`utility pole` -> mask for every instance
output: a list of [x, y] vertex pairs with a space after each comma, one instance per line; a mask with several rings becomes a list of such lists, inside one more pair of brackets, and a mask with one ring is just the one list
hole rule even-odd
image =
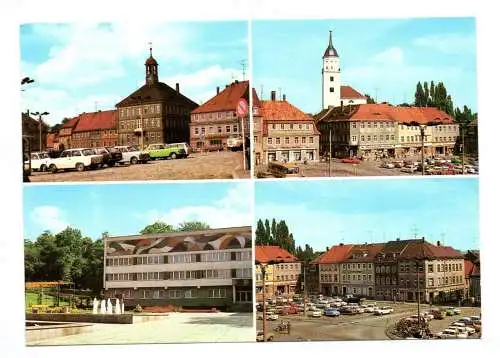
[[420, 330], [420, 319], [421, 321], [420, 312], [420, 274], [419, 276], [420, 269], [420, 265], [419, 261], [416, 261], [417, 277], [417, 308], [418, 322], [418, 326]]
[[306, 304], [307, 300], [307, 293], [306, 278], [306, 274], [307, 260], [304, 260], [304, 317], [308, 316], [307, 315], [307, 308]]
[[328, 176], [331, 177], [331, 170], [332, 152], [332, 136], [331, 121], [329, 124], [329, 155], [328, 172]]
[[261, 85], [260, 95], [260, 99], [263, 100], [263, 85]]
[[462, 173], [464, 176], [465, 172], [465, 166], [464, 168], [465, 160], [465, 125], [463, 122], [460, 126], [462, 130], [461, 129], [462, 133]]
[[246, 74], [246, 60], [244, 59], [243, 58], [240, 62], [240, 64], [242, 68], [242, 72], [243, 80], [245, 80]]

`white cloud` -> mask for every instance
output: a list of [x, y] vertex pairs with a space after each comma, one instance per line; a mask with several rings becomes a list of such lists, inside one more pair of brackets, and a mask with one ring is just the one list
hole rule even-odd
[[34, 208], [30, 214], [30, 219], [42, 229], [40, 230], [48, 230], [54, 233], [57, 233], [65, 229], [68, 225], [63, 218], [63, 214], [59, 208], [54, 206], [40, 206]]
[[435, 34], [417, 38], [413, 41], [413, 45], [450, 54], [471, 53], [476, 53], [476, 40], [474, 35], [458, 33], [449, 33], [447, 34]]
[[404, 58], [404, 53], [402, 49], [398, 47], [392, 47], [374, 56], [373, 62], [386, 66], [390, 66], [399, 65], [403, 64]]
[[219, 228], [251, 225], [253, 220], [251, 213], [251, 207], [253, 199], [252, 188], [251, 183], [241, 183], [231, 186], [224, 197], [210, 205], [190, 206], [175, 208], [165, 212], [154, 209], [145, 213], [136, 214], [136, 217], [140, 218], [146, 225], [159, 220], [163, 221], [171, 225], [176, 226], [186, 221], [201, 221], [206, 223], [213, 228]]

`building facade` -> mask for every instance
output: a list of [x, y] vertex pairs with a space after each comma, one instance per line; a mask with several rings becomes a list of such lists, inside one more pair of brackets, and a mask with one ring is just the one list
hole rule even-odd
[[32, 118], [29, 112], [22, 113], [22, 136], [29, 138], [32, 151], [42, 151], [46, 149], [47, 136], [48, 132], [48, 127], [43, 121]]
[[383, 248], [383, 244], [365, 244], [361, 245], [353, 245], [353, 246], [346, 257], [342, 262], [342, 270], [340, 278], [340, 283], [342, 287], [342, 295], [349, 294], [365, 297], [373, 298], [375, 294], [375, 276], [374, 261], [375, 257], [378, 253]]
[[465, 153], [470, 156], [478, 157], [478, 122], [477, 118], [471, 121], [467, 126], [465, 130], [464, 136], [465, 148]]
[[69, 149], [72, 148], [77, 148], [74, 146], [72, 146], [72, 137], [73, 131], [76, 126], [78, 123], [79, 117], [75, 117], [75, 118], [70, 119], [60, 127], [59, 132], [59, 150]]
[[[236, 111], [239, 99], [245, 99], [249, 105], [249, 100], [250, 88], [249, 81], [236, 81], [226, 86], [222, 92], [217, 86], [216, 90], [216, 95], [202, 105], [191, 112], [191, 117], [189, 133], [189, 139], [191, 147], [198, 151], [227, 150], [227, 140], [232, 137], [243, 139], [243, 136], [248, 138], [250, 137], [249, 114], [243, 118], [238, 117]], [[254, 89], [252, 89], [253, 102], [258, 100]]]
[[297, 258], [285, 250], [277, 246], [255, 246], [255, 259], [257, 263], [255, 268], [256, 276], [255, 283], [257, 300], [262, 299], [263, 291], [262, 268], [265, 272], [265, 293], [267, 297], [273, 297], [280, 296], [289, 297], [296, 293], [298, 289], [297, 284], [300, 278], [302, 267], [301, 263], [297, 261]]
[[453, 122], [453, 118], [442, 111], [429, 107], [397, 107], [386, 104], [364, 104], [323, 110], [315, 116], [316, 123], [321, 133], [320, 152], [324, 155], [329, 154], [331, 135], [332, 156], [338, 157], [351, 156], [356, 156], [368, 159], [387, 158], [404, 158], [420, 155], [423, 146], [425, 156], [451, 155], [454, 151], [459, 135], [459, 125]]
[[76, 125], [72, 130], [71, 141], [73, 148], [79, 148], [112, 147], [118, 145], [117, 120], [117, 110], [108, 110], [89, 113], [83, 113], [79, 115], [79, 119]]
[[347, 256], [349, 252], [353, 247], [353, 245], [347, 245], [341, 244], [333, 246], [322, 255], [312, 262], [318, 264], [318, 271], [317, 275], [319, 279], [319, 292], [324, 295], [331, 296], [341, 295], [343, 291], [341, 278], [342, 272], [342, 263]]
[[191, 111], [198, 107], [196, 103], [181, 93], [178, 82], [175, 89], [158, 80], [158, 64], [152, 55], [152, 49], [150, 49], [150, 56], [145, 63], [145, 73], [146, 83], [141, 87], [121, 101], [116, 106], [118, 113], [118, 144], [123, 145], [134, 145], [142, 147], [155, 143], [166, 143], [189, 142], [189, 124]]
[[262, 150], [262, 163], [266, 164], [273, 161], [288, 162], [315, 161], [319, 161], [319, 133], [315, 126], [314, 119], [297, 108], [288, 102], [285, 97], [281, 100], [277, 100], [275, 91], [271, 91], [271, 100], [261, 100], [259, 109], [260, 119], [258, 126], [260, 127], [262, 135]]
[[110, 237], [105, 239], [104, 290], [106, 297], [123, 297], [126, 307], [133, 307], [138, 304], [144, 307], [170, 305], [186, 307], [208, 308], [215, 307], [223, 309], [251, 308], [253, 299], [252, 276], [252, 238], [251, 227], [236, 227], [223, 229], [213, 229], [204, 231]]

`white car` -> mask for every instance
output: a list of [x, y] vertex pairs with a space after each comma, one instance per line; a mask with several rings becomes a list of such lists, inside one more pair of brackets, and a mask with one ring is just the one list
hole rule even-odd
[[279, 316], [278, 315], [274, 313], [271, 313], [267, 314], [266, 312], [266, 320], [273, 321], [275, 321], [279, 319]]
[[457, 321], [457, 322], [452, 323], [450, 326], [450, 328], [454, 327], [463, 328], [464, 331], [470, 335], [474, 334], [476, 332], [474, 328], [470, 327], [468, 327], [465, 323]]
[[31, 166], [32, 170], [37, 171], [43, 172], [47, 170], [50, 164], [51, 159], [48, 153], [46, 152], [34, 152], [32, 153], [31, 154]]
[[384, 315], [389, 314], [394, 312], [394, 310], [393, 308], [388, 306], [384, 306], [384, 307], [379, 308], [374, 311], [374, 314], [377, 315]]
[[378, 310], [378, 307], [374, 304], [369, 304], [361, 306], [364, 308], [364, 312], [370, 313], [374, 313], [377, 308]]
[[122, 153], [122, 159], [117, 163], [122, 164], [129, 164], [134, 165], [138, 163], [147, 163], [149, 159], [149, 155], [147, 153], [140, 150], [136, 147], [132, 146], [117, 146], [113, 147]]
[[467, 334], [460, 334], [455, 330], [447, 328], [442, 331], [437, 333], [435, 337], [443, 339], [448, 338], [467, 338]]
[[92, 168], [92, 169], [96, 168], [103, 163], [103, 155], [94, 154], [94, 150], [89, 148], [75, 148], [65, 150], [61, 153], [60, 157], [50, 160], [48, 169], [53, 173], [56, 173], [60, 170], [66, 170], [75, 169], [78, 171], [84, 171], [85, 169]]
[[460, 338], [467, 338], [469, 335], [468, 331], [463, 327], [460, 327], [451, 325], [446, 329], [453, 330], [457, 333], [457, 337]]
[[322, 317], [322, 311], [319, 309], [314, 309], [310, 311], [309, 316], [314, 317]]

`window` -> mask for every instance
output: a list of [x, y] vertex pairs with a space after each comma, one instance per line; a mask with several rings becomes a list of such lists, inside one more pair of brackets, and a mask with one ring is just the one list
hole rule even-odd
[[238, 132], [238, 125], [233, 125], [233, 132]]
[[306, 137], [302, 137], [302, 144], [305, 144], [306, 142]]
[[391, 140], [395, 140], [395, 135], [391, 135]]
[[357, 139], [357, 136], [352, 136], [352, 140], [354, 143]]
[[434, 266], [433, 264], [429, 264], [428, 267], [428, 272], [430, 273], [434, 272]]
[[364, 141], [365, 139], [364, 135], [361, 136], [361, 141]]
[[377, 135], [374, 135], [373, 138], [374, 141], [377, 141]]
[[371, 137], [369, 134], [367, 137], [367, 141], [371, 141]]
[[433, 287], [434, 285], [434, 280], [433, 278], [429, 278], [428, 281], [428, 286]]
[[300, 138], [296, 137], [295, 136], [294, 141], [295, 144], [299, 144], [299, 139]]
[[334, 88], [332, 87], [330, 87], [330, 93], [333, 93], [334, 92]]
[[312, 144], [314, 143], [314, 137], [309, 137], [309, 143]]
[[334, 77], [332, 76], [330, 76], [330, 82], [333, 82], [334, 81]]
[[272, 144], [272, 139], [270, 136], [268, 139], [268, 144]]
[[285, 137], [285, 144], [289, 144], [289, 137]]
[[280, 144], [280, 139], [278, 136], [276, 139], [276, 144], [280, 145], [278, 144]]

